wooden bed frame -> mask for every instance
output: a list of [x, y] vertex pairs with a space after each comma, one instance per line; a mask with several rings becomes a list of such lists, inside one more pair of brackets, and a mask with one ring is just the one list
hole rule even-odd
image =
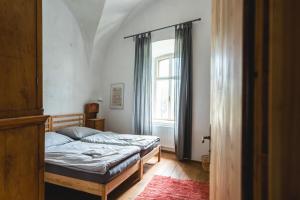
[[[105, 184], [102, 184], [89, 181], [82, 180], [75, 178], [64, 176], [49, 172], [45, 172], [45, 182], [68, 188], [74, 189], [80, 191], [100, 196], [102, 200], [107, 200], [108, 194], [112, 191], [131, 176], [138, 172], [138, 180], [141, 180], [143, 176], [143, 170], [144, 164], [148, 161], [153, 157], [157, 155], [158, 157], [158, 162], [160, 162], [161, 156], [161, 146], [159, 145], [140, 159], [138, 162], [121, 173], [111, 181]], [[74, 126], [85, 126], [85, 118], [84, 114], [70, 114], [68, 115], [58, 115], [49, 117], [47, 121], [45, 126], [46, 128], [46, 132], [53, 131], [63, 128]]]

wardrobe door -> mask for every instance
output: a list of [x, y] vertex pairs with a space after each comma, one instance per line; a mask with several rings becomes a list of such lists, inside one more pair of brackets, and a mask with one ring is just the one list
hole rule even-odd
[[0, 199], [4, 199], [5, 190], [4, 186], [5, 188], [5, 181], [4, 183], [5, 178], [5, 174], [2, 172], [4, 172], [5, 162], [5, 145], [4, 147], [5, 136], [4, 134], [0, 134]]
[[43, 116], [36, 116], [34, 117], [28, 117], [0, 120], [0, 143], [1, 141], [0, 150], [0, 199], [11, 200], [42, 200], [44, 191], [43, 177], [44, 169], [44, 123], [47, 117]]
[[41, 0], [1, 0], [0, 3], [0, 82], [0, 118], [16, 117], [21, 116], [42, 114], [42, 101], [41, 90], [42, 84], [41, 75], [41, 23]]
[[43, 178], [44, 170], [44, 123], [47, 117], [43, 116], [42, 101], [42, 56], [41, 29], [42, 25], [41, 14], [42, 9], [41, 0], [1, 0], [0, 3], [0, 200], [44, 200], [44, 182]]

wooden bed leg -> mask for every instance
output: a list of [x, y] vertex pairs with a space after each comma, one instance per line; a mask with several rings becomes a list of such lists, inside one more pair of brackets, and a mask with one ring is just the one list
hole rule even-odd
[[144, 169], [144, 165], [142, 160], [140, 160], [140, 164], [139, 175], [139, 179], [140, 181], [143, 177]]
[[159, 147], [158, 158], [158, 162], [162, 161], [161, 160], [161, 147]]
[[103, 185], [102, 190], [101, 200], [107, 200], [108, 199], [107, 196], [106, 186], [104, 186]]
[[107, 195], [103, 196], [101, 196], [101, 200], [108, 200]]

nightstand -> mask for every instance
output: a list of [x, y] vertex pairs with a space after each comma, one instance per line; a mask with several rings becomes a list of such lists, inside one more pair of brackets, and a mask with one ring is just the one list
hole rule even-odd
[[105, 127], [105, 119], [103, 118], [97, 118], [93, 119], [87, 119], [86, 122], [86, 127], [92, 128], [97, 130], [104, 131]]

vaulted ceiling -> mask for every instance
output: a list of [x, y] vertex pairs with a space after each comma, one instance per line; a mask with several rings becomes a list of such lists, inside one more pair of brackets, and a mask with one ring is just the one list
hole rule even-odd
[[88, 55], [92, 52], [93, 43], [96, 31], [103, 12], [103, 9], [105, 4], [105, 0], [63, 0], [63, 1], [67, 6], [79, 25], [82, 36], [85, 42], [86, 50]]
[[81, 30], [82, 35], [85, 41], [87, 55], [91, 56], [94, 48], [97, 48], [97, 51], [101, 51], [107, 44], [110, 40], [112, 36], [120, 27], [122, 23], [134, 8], [143, 3], [150, 0], [63, 0], [77, 21]]

